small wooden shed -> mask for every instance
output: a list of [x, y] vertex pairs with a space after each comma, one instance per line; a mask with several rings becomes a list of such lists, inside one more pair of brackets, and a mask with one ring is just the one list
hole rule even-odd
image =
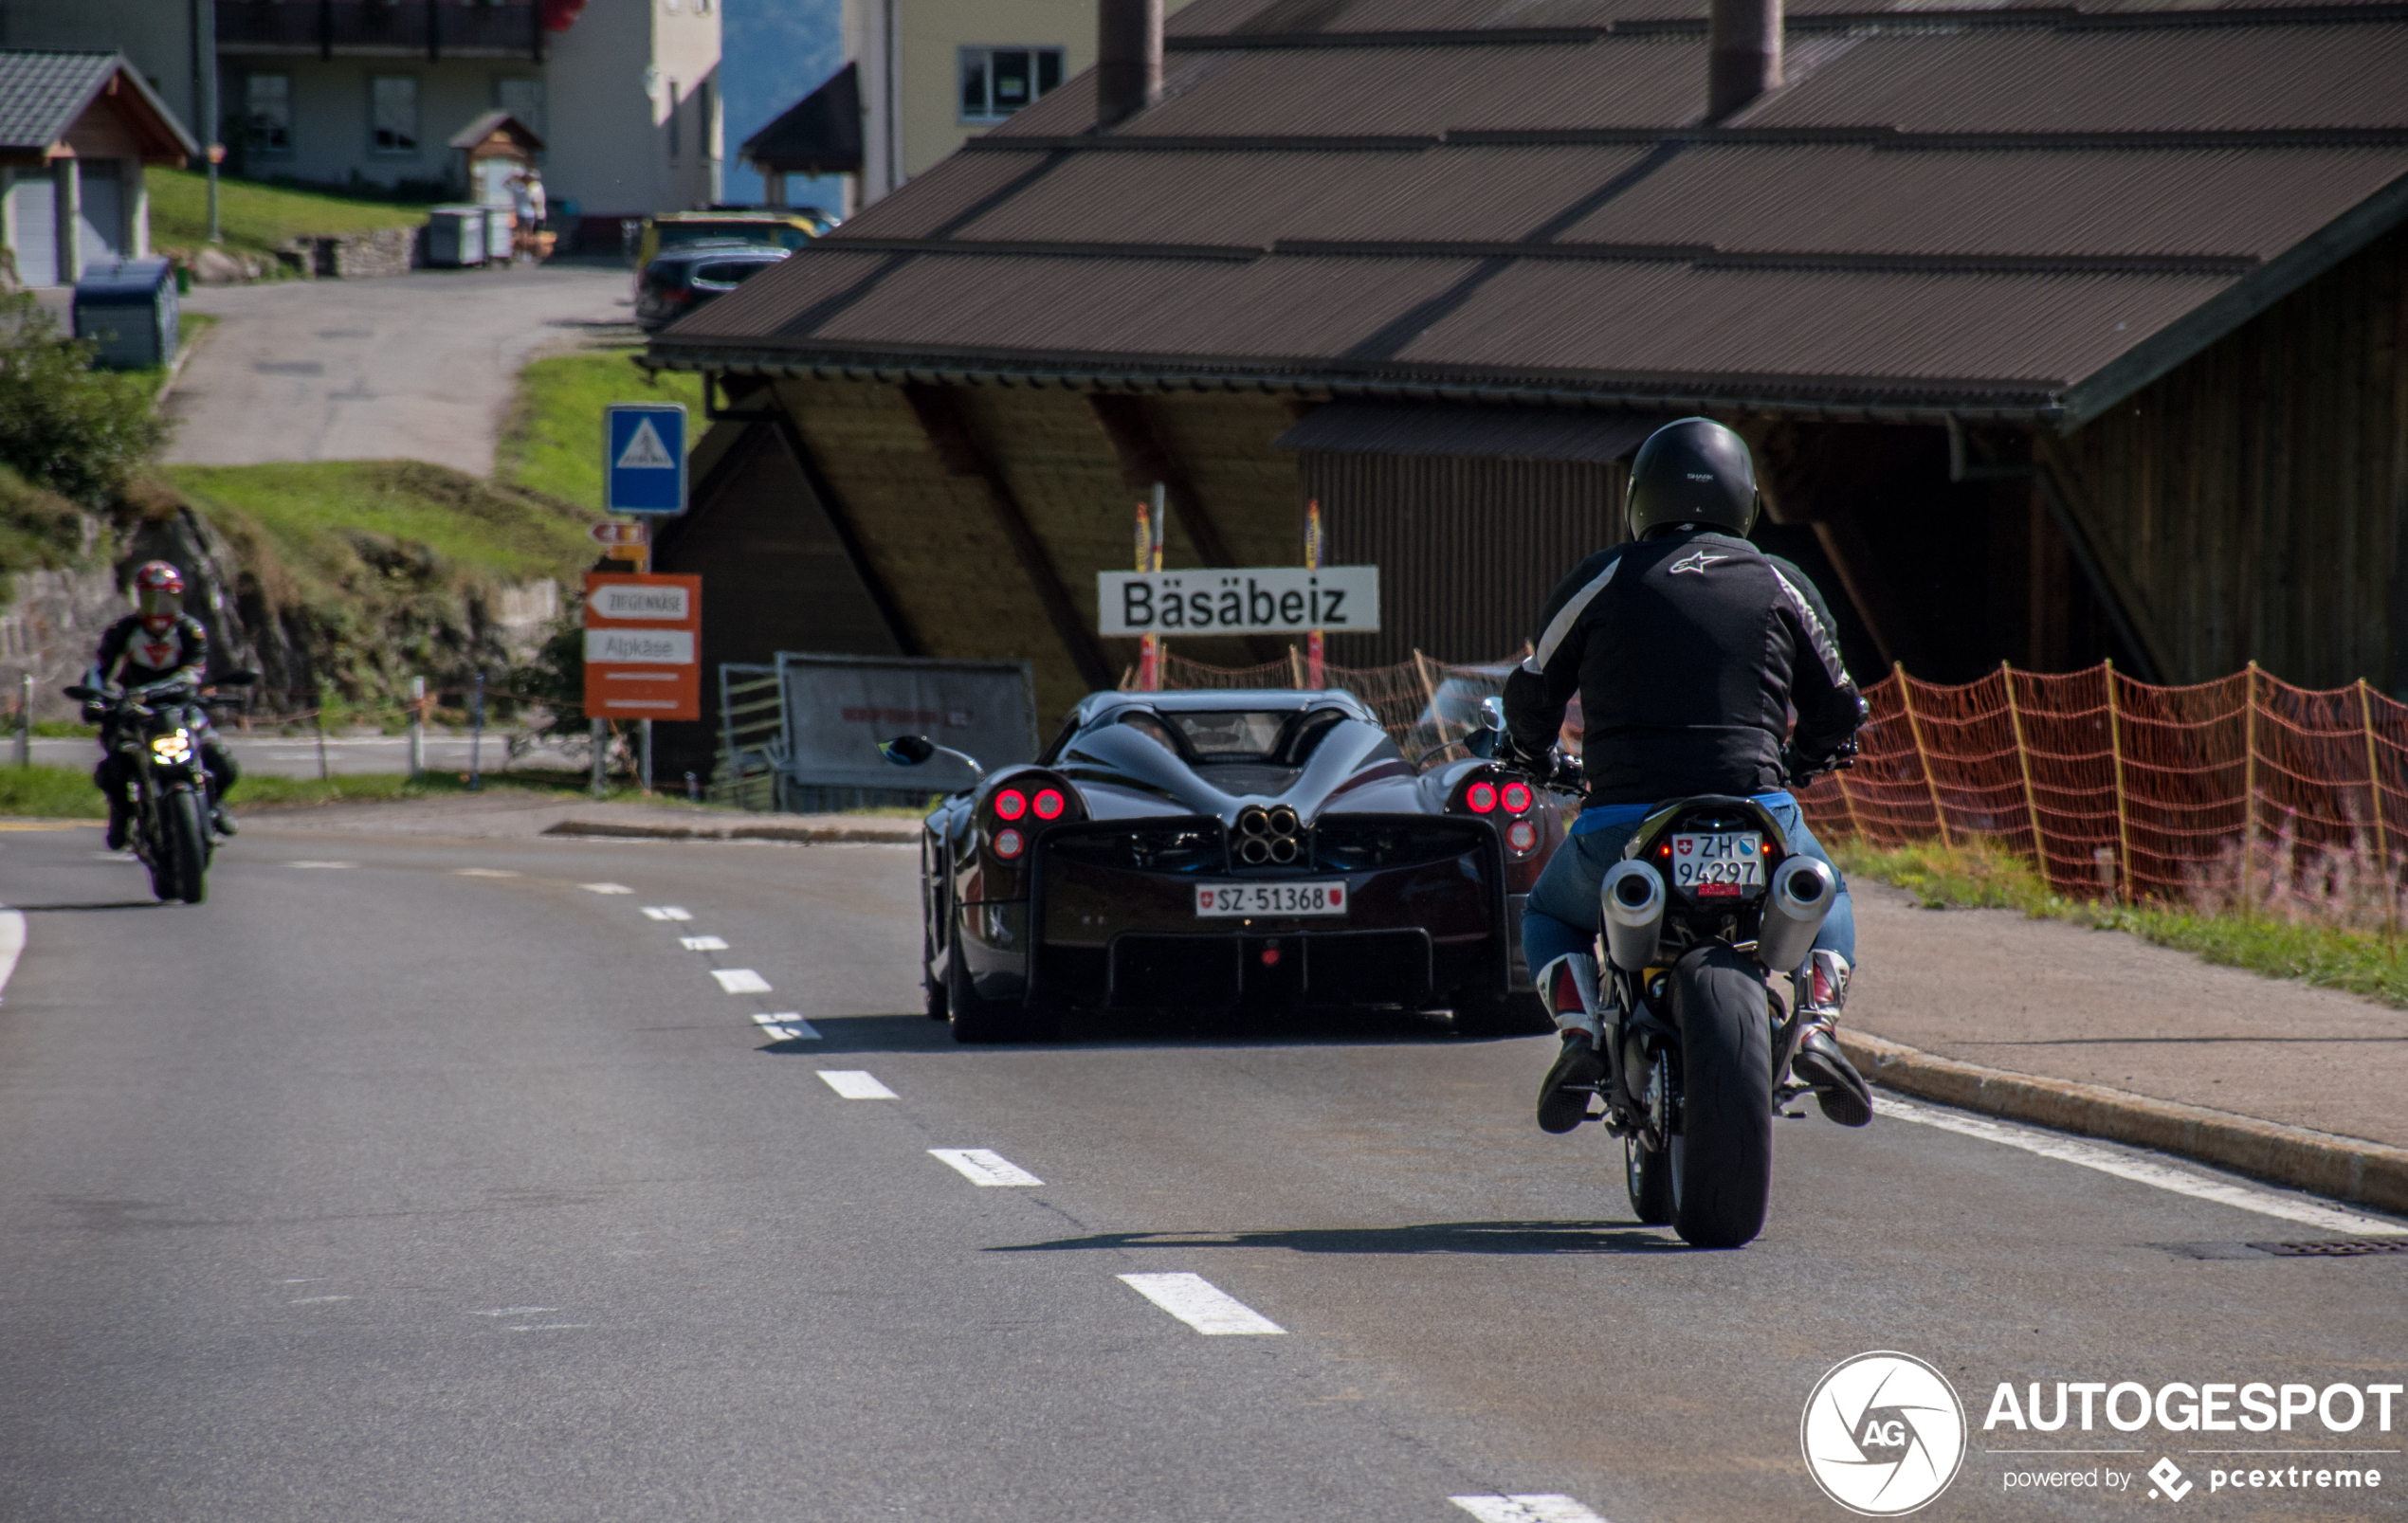
[[497, 109], [480, 115], [447, 140], [449, 148], [459, 156], [455, 163], [459, 179], [466, 186], [471, 199], [485, 205], [509, 205], [512, 199], [508, 187], [512, 177], [535, 169], [546, 146], [540, 136], [507, 111]]

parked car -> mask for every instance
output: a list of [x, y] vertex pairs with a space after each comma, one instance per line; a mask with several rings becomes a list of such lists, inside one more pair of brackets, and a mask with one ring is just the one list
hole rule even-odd
[[639, 281], [635, 311], [637, 323], [648, 330], [660, 328], [682, 317], [762, 270], [792, 256], [789, 249], [745, 245], [713, 243], [674, 249], [653, 260], [644, 270]]
[[660, 213], [645, 218], [635, 253], [636, 268], [645, 269], [660, 253], [702, 242], [730, 242], [795, 250], [835, 226], [837, 220], [813, 208]]
[[[949, 1019], [958, 1041], [982, 1042], [1048, 1036], [1066, 1009], [1382, 1006], [1450, 1009], [1459, 1029], [1493, 1033], [1547, 1028], [1518, 951], [1521, 902], [1565, 835], [1560, 802], [1509, 771], [1482, 760], [1447, 761], [1418, 772], [1360, 699], [1341, 691], [1261, 690], [1092, 694], [1034, 764], [999, 769], [931, 812], [922, 840], [923, 978], [929, 1015]], [[924, 736], [901, 736], [881, 748], [905, 765], [937, 753]]]

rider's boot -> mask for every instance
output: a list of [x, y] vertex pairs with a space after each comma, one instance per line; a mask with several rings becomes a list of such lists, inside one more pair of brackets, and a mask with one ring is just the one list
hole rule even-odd
[[1801, 1033], [1790, 1068], [1796, 1079], [1813, 1089], [1824, 1116], [1843, 1126], [1864, 1127], [1873, 1114], [1870, 1088], [1841, 1050], [1835, 1039], [1835, 1024], [1845, 1003], [1852, 970], [1847, 960], [1835, 952], [1817, 949], [1812, 955], [1800, 1000]]
[[212, 800], [210, 806], [210, 815], [213, 827], [219, 834], [230, 838], [238, 834], [237, 825], [223, 804]]
[[1561, 1047], [1544, 1079], [1536, 1112], [1539, 1126], [1551, 1134], [1574, 1131], [1586, 1118], [1592, 1088], [1606, 1077], [1606, 1063], [1598, 1049], [1604, 1036], [1597, 1009], [1597, 962], [1593, 956], [1571, 953], [1557, 958], [1541, 970], [1536, 982], [1542, 1000], [1557, 1024], [1561, 1036]]
[[113, 852], [124, 850], [128, 843], [133, 812], [122, 797], [113, 790], [108, 797], [109, 815], [105, 838], [105, 848]]

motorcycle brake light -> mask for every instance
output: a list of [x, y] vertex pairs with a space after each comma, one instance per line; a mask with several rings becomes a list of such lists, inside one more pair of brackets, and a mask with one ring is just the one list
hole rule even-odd
[[1060, 817], [1065, 807], [1064, 796], [1058, 790], [1049, 788], [1035, 793], [1032, 807], [1039, 820], [1050, 821]]
[[1532, 806], [1532, 793], [1527, 786], [1519, 782], [1512, 782], [1505, 785], [1501, 791], [1502, 806], [1509, 812], [1517, 814], [1526, 812]]
[[1028, 803], [1025, 795], [1015, 789], [1007, 789], [996, 793], [992, 800], [994, 811], [998, 818], [1008, 821], [1015, 821], [1021, 818], [1027, 810]]
[[1482, 780], [1471, 785], [1465, 796], [1467, 806], [1473, 813], [1486, 814], [1495, 811], [1498, 802], [1497, 789], [1493, 784]]

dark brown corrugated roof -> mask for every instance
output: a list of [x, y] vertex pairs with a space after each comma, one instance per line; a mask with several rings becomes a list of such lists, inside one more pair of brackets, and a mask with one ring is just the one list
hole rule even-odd
[[1938, 12], [1833, 3], [1793, 8], [1787, 87], [1721, 126], [1704, 127], [1703, 0], [1198, 0], [1175, 16], [1163, 102], [1102, 135], [1091, 131], [1092, 91], [1078, 79], [808, 249], [656, 338], [655, 363], [881, 373], [940, 372], [1101, 385], [1270, 386], [1338, 394], [1535, 397], [1620, 407], [1754, 405], [1888, 411], [2016, 411], [2078, 422], [2408, 215], [2408, 5], [2119, 11], [2119, 4]]

